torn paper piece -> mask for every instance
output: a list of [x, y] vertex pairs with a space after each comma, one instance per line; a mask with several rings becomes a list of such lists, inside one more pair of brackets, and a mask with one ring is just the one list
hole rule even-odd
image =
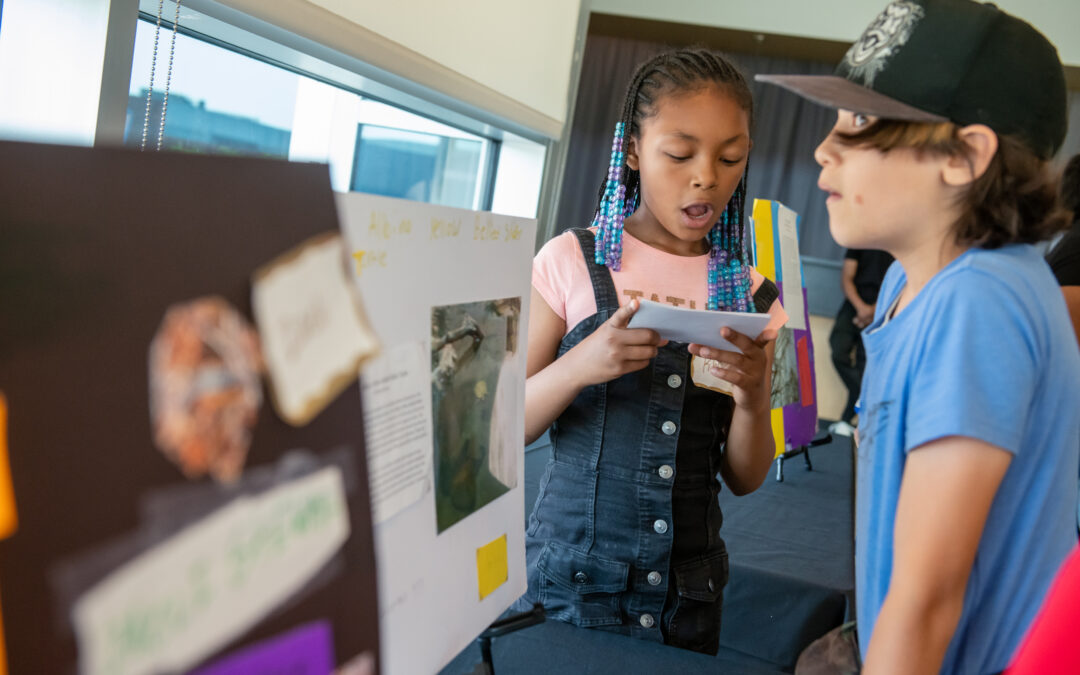
[[239, 636], [300, 590], [340, 549], [350, 532], [343, 476], [338, 467], [328, 467], [251, 496], [242, 496], [120, 567], [77, 600], [72, 612], [79, 654], [79, 672], [85, 675], [111, 674], [132, 675], [186, 670]]
[[313, 239], [256, 271], [253, 282], [252, 307], [259, 329], [271, 382], [275, 408], [284, 420], [296, 427], [307, 424], [355, 380], [360, 363], [377, 350], [377, 341], [363, 317], [355, 293], [346, 275], [346, 259], [340, 234], [328, 234]]

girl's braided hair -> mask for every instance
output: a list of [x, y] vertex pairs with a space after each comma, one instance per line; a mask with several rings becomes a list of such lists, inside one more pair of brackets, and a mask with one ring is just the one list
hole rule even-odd
[[[719, 86], [748, 113], [751, 129], [753, 120], [753, 103], [750, 88], [740, 71], [719, 53], [701, 48], [688, 48], [660, 53], [638, 67], [630, 81], [619, 120], [616, 124], [611, 157], [607, 178], [600, 186], [593, 225], [597, 228], [595, 240], [595, 261], [614, 270], [621, 269], [623, 220], [638, 207], [640, 199], [640, 173], [626, 166], [624, 149], [629, 137], [640, 137], [642, 122], [656, 113], [658, 102], [665, 96], [691, 92], [710, 86]], [[708, 309], [754, 311], [750, 292], [750, 280], [744, 245], [743, 213], [746, 196], [746, 176], [745, 172], [727, 206], [709, 233], [710, 250]]]

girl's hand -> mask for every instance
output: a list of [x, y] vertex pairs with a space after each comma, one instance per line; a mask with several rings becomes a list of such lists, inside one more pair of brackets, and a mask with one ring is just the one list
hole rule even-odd
[[573, 359], [575, 366], [574, 371], [580, 376], [583, 387], [610, 381], [627, 373], [644, 369], [657, 354], [659, 347], [666, 343], [654, 330], [641, 328], [631, 330], [626, 326], [639, 305], [638, 300], [634, 299], [614, 312], [610, 318], [588, 337], [564, 355]]
[[777, 332], [773, 329], [767, 329], [755, 340], [726, 327], [721, 332], [722, 337], [742, 350], [742, 355], [736, 352], [695, 344], [689, 345], [689, 351], [696, 356], [718, 362], [710, 365], [710, 372], [715, 376], [728, 382], [733, 385], [733, 395], [736, 406], [755, 412], [770, 410], [771, 380], [771, 368], [766, 350], [770, 342], [776, 340]]

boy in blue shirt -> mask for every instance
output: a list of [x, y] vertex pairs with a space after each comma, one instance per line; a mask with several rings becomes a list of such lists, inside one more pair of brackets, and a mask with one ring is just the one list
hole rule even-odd
[[834, 238], [845, 247], [885, 249], [897, 259], [882, 285], [873, 322], [863, 331], [867, 354], [859, 429], [856, 544], [857, 619], [865, 673], [996, 673], [1005, 668], [1035, 614], [1056, 571], [1076, 542], [1075, 519], [1080, 428], [1080, 359], [1064, 302], [1050, 271], [1032, 245], [1068, 226], [1047, 161], [1062, 144], [1067, 126], [1063, 68], [1053, 46], [1031, 26], [989, 5], [963, 0], [895, 0], [881, 12], [830, 77], [762, 76], [839, 111], [836, 126], [816, 150]]

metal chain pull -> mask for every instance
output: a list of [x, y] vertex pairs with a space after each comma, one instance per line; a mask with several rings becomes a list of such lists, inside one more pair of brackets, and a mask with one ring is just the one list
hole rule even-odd
[[159, 4], [154, 39], [151, 66], [150, 81], [148, 89], [144, 117], [144, 124], [141, 141], [140, 149], [145, 150], [148, 132], [150, 114], [155, 75], [158, 47], [159, 39], [163, 10], [163, 0], [159, 0]]
[[163, 101], [161, 112], [156, 149], [160, 150], [162, 145], [171, 80], [171, 76], [174, 58], [175, 44], [181, 6], [181, 0], [176, 0], [175, 5], [175, 12], [170, 46], [169, 59]]

